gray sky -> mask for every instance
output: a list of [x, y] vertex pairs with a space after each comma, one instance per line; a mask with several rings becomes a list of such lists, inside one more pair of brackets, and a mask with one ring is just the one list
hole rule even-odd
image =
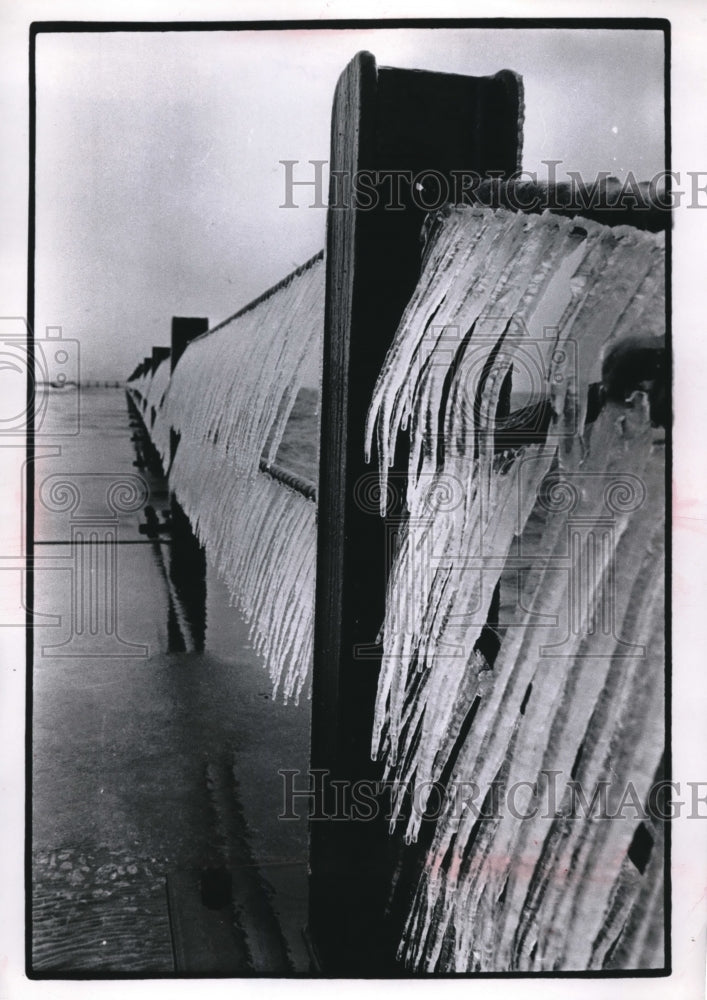
[[647, 179], [663, 167], [663, 38], [659, 32], [540, 30], [322, 30], [318, 31], [42, 34], [37, 38], [37, 209], [36, 331], [61, 325], [64, 337], [79, 340], [84, 378], [124, 378], [153, 344], [168, 344], [171, 315], [206, 315], [215, 325], [324, 246], [325, 210], [305, 208], [284, 210], [284, 159], [303, 160], [302, 178], [311, 176], [305, 161], [328, 158], [331, 102], [336, 79], [350, 58], [360, 49], [372, 50], [379, 64], [485, 76], [507, 67], [524, 76], [526, 113], [523, 167], [546, 177], [542, 159], [563, 160], [559, 171], [578, 170], [590, 179], [601, 171]]

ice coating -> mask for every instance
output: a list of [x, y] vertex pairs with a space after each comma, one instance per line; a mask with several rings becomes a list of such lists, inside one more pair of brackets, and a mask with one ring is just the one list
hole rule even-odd
[[[609, 346], [630, 335], [660, 336], [665, 328], [663, 237], [624, 227], [609, 229], [585, 220], [459, 206], [439, 213], [429, 228], [421, 277], [400, 324], [374, 392], [367, 424], [368, 452], [376, 441], [383, 513], [397, 435], [407, 430], [410, 441], [407, 475], [408, 522], [389, 575], [372, 753], [385, 761], [385, 778], [398, 782], [392, 825], [401, 817], [407, 841], [416, 840], [432, 783], [443, 779], [449, 793], [440, 812], [400, 949], [407, 964], [423, 970], [472, 971], [602, 968], [620, 946], [629, 965], [661, 965], [660, 896], [653, 887], [662, 880], [661, 830], [648, 829], [655, 845], [644, 878], [626, 855], [639, 822], [634, 815], [602, 824], [566, 819], [572, 780], [632, 782], [639, 801], [645, 801], [664, 745], [663, 598], [664, 465], [644, 392], [634, 392], [627, 406], [608, 402], [590, 426], [586, 426], [588, 388], [601, 380], [601, 361]], [[549, 427], [510, 444], [498, 436], [507, 374], [516, 383], [523, 370], [528, 375], [524, 404], [550, 403]], [[544, 772], [553, 773], [558, 815], [523, 818], [509, 814], [480, 821], [477, 810], [500, 780], [518, 785], [520, 812], [539, 801]], [[501, 646], [489, 663], [483, 652], [483, 635], [497, 584], [501, 609], [495, 630]], [[407, 790], [416, 793], [417, 808], [405, 815]], [[456, 790], [474, 788], [472, 802], [460, 801]]]
[[[165, 401], [165, 417], [185, 441], [211, 443], [237, 472], [250, 476], [254, 474], [262, 457], [272, 463], [310, 356], [321, 342], [323, 324], [324, 266], [322, 259], [317, 259], [310, 267], [294, 276], [288, 284], [253, 308], [190, 343], [175, 369]], [[173, 471], [194, 482], [193, 476], [209, 464], [199, 454], [200, 449], [179, 447]]]
[[153, 377], [153, 373], [150, 368], [147, 372], [143, 373], [128, 383], [128, 389], [133, 399], [137, 404], [144, 417], [147, 405], [147, 396]]
[[[254, 645], [264, 658], [275, 692], [297, 701], [311, 671], [316, 547], [316, 504], [260, 469], [261, 459], [272, 464], [305, 372], [311, 368], [311, 358], [320, 356], [324, 308], [324, 266], [321, 256], [295, 274], [276, 291], [187, 346], [170, 378], [168, 361], [162, 363], [152, 378], [141, 377], [130, 383], [131, 392], [145, 398], [143, 416], [169, 475], [169, 484], [250, 627]], [[171, 429], [177, 434], [176, 450], [171, 454]], [[150, 422], [152, 406], [157, 407], [154, 423]]]
[[164, 463], [168, 456], [170, 444], [169, 426], [166, 420], [163, 405], [165, 393], [169, 384], [171, 367], [169, 357], [159, 364], [146, 388], [144, 413], [145, 419], [150, 427], [151, 439]]
[[[224, 580], [250, 626], [250, 634], [255, 648], [263, 657], [273, 684], [273, 697], [281, 694], [285, 701], [293, 697], [297, 701], [310, 673], [312, 654], [315, 568], [316, 564], [316, 504], [278, 482], [265, 473], [258, 472], [254, 479], [228, 484], [228, 497], [239, 514], [226, 521], [227, 529], [218, 556]], [[211, 526], [200, 529], [209, 534]]]

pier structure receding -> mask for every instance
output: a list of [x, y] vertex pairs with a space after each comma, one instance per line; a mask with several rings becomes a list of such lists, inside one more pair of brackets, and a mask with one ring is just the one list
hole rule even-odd
[[[372, 187], [341, 192], [332, 181], [325, 249], [223, 323], [174, 317], [170, 360], [154, 353], [129, 376], [128, 391], [165, 466], [176, 501], [208, 557], [212, 554], [254, 636], [277, 694], [293, 700], [312, 693], [311, 794], [317, 805], [311, 820], [308, 940], [317, 969], [327, 975], [394, 975], [402, 970], [470, 973], [664, 969], [667, 962], [666, 835], [661, 818], [615, 815], [609, 824], [576, 813], [578, 782], [585, 797], [609, 781], [611, 811], [630, 784], [644, 807], [665, 766], [666, 694], [664, 606], [666, 330], [665, 243], [671, 215], [643, 183], [626, 194], [612, 178], [585, 190], [528, 187], [514, 179], [521, 164], [523, 89], [519, 75], [507, 70], [481, 78], [380, 68], [371, 53], [358, 53], [342, 74], [334, 96], [330, 159], [333, 178], [369, 177]], [[310, 358], [322, 361], [318, 412], [319, 462], [309, 478], [290, 473], [279, 461], [298, 419]], [[643, 367], [617, 391], [614, 360], [627, 357]], [[478, 802], [459, 804], [456, 791], [475, 789]], [[554, 776], [551, 810], [545, 809], [548, 775]], [[390, 176], [397, 178], [392, 212]]]

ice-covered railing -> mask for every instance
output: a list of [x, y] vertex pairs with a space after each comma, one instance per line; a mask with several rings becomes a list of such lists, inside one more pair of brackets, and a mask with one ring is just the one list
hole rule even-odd
[[[316, 544], [315, 486], [274, 466], [274, 461], [299, 390], [314, 358], [320, 357], [324, 310], [324, 255], [319, 254], [277, 287], [219, 326], [191, 342], [175, 367], [154, 425], [153, 440], [169, 470], [170, 486], [249, 624], [256, 648], [262, 653], [277, 693], [297, 699], [311, 670]], [[150, 400], [162, 391], [159, 385], [150, 390]]]
[[170, 438], [169, 429], [164, 417], [163, 402], [170, 380], [171, 367], [169, 358], [165, 358], [158, 364], [145, 390], [145, 398], [144, 415], [146, 423], [150, 431], [151, 439], [164, 463], [167, 453], [168, 455]]
[[147, 396], [153, 376], [152, 368], [149, 368], [128, 382], [127, 386], [128, 391], [144, 417], [147, 406]]
[[[383, 505], [398, 481], [405, 481], [408, 520], [390, 574], [372, 749], [399, 785], [394, 814], [407, 816], [406, 838], [416, 840], [426, 805], [439, 811], [401, 947], [406, 962], [424, 970], [464, 971], [643, 968], [663, 966], [663, 853], [661, 824], [620, 805], [628, 793], [642, 811], [661, 762], [664, 744], [664, 474], [660, 396], [655, 389], [665, 320], [663, 237], [626, 227], [609, 229], [584, 219], [459, 207], [441, 211], [429, 222], [422, 274], [388, 354], [369, 410], [368, 441], [377, 443]], [[605, 781], [610, 822], [576, 815], [577, 787], [588, 797]], [[400, 432], [410, 438], [405, 476], [390, 473]], [[447, 789], [441, 808], [429, 799], [435, 781]], [[516, 790], [512, 804], [501, 789]]]

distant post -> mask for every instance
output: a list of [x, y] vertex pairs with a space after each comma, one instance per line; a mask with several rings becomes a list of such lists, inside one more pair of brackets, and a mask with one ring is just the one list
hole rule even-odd
[[172, 373], [190, 341], [208, 330], [209, 322], [207, 318], [199, 317], [180, 317], [176, 316], [172, 318], [171, 337], [171, 367]]
[[162, 346], [153, 346], [152, 351], [152, 361], [153, 373], [161, 363], [161, 362], [170, 356], [170, 348]]
[[[205, 638], [206, 564], [205, 551], [194, 535], [188, 519], [174, 493], [170, 491], [170, 516], [172, 543], [169, 555], [169, 576], [184, 606], [188, 608], [193, 643], [196, 650], [203, 650]], [[207, 318], [173, 316], [171, 323], [171, 345], [170, 364], [172, 373], [190, 342], [208, 330], [209, 322]], [[170, 427], [170, 450], [169, 465], [170, 469], [180, 439], [174, 430]]]
[[[522, 85], [519, 76], [508, 71], [482, 78], [376, 67], [374, 56], [363, 51], [351, 61], [339, 79], [334, 98], [331, 137], [331, 181], [327, 227], [327, 264], [321, 429], [311, 767], [327, 773], [323, 782], [323, 812], [335, 820], [316, 818], [311, 821], [309, 941], [324, 975], [386, 975], [396, 971], [395, 950], [400, 934], [399, 920], [385, 912], [396, 858], [383, 814], [365, 821], [351, 814], [351, 793], [355, 782], [380, 779], [382, 769], [370, 760], [370, 740], [381, 651], [376, 639], [384, 617], [386, 576], [385, 523], [374, 504], [362, 503], [360, 486], [373, 470], [364, 463], [364, 425], [373, 387], [403, 311], [416, 285], [420, 268], [420, 234], [427, 210], [458, 198], [475, 174], [508, 177], [519, 168], [521, 147]], [[352, 181], [366, 172], [367, 190], [357, 194]]]
[[[171, 366], [170, 375], [174, 372], [177, 364], [190, 342], [209, 330], [209, 318], [201, 317], [187, 317], [173, 316], [171, 323], [171, 347], [170, 362]], [[180, 439], [174, 430], [170, 427], [170, 448], [169, 465], [170, 469]], [[182, 512], [181, 518], [185, 518]]]

